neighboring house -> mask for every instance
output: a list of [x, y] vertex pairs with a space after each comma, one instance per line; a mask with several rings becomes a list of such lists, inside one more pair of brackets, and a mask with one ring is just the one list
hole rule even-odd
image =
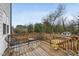
[[63, 36], [71, 36], [71, 33], [69, 32], [64, 32], [60, 34]]
[[10, 16], [10, 4], [8, 3], [0, 3], [0, 55], [3, 55], [4, 52], [8, 46], [8, 44], [6, 40], [4, 40], [8, 38], [7, 37], [10, 33], [10, 26], [11, 28], [10, 24], [11, 25], [10, 21], [11, 23], [10, 19], [11, 21]]

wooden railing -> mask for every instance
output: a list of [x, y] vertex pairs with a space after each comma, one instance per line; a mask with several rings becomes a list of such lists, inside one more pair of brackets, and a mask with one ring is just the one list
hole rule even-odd
[[[49, 36], [51, 35], [45, 35], [45, 36], [44, 38], [43, 36], [43, 40], [48, 42], [49, 44], [50, 42], [50, 47], [52, 48], [61, 49], [67, 52], [71, 52], [75, 55], [78, 55], [79, 53], [78, 54], [79, 46], [79, 37], [77, 36], [65, 37], [61, 38], [63, 37], [57, 37], [51, 38], [52, 36], [52, 34], [50, 38]], [[29, 35], [29, 36], [27, 35], [9, 35], [8, 40], [9, 38], [8, 42], [9, 40], [8, 44], [9, 42], [9, 49], [10, 47], [10, 46], [22, 43], [28, 43], [29, 46], [29, 42], [35, 41], [41, 39], [42, 39], [42, 37], [39, 36], [41, 35], [35, 35], [37, 36], [33, 35], [34, 36]], [[33, 37], [35, 40], [28, 40], [28, 39], [30, 36]]]
[[[41, 41], [39, 40], [43, 38], [39, 36], [42, 36], [38, 34], [36, 35], [30, 36], [32, 35], [21, 35], [17, 34], [19, 35], [13, 34], [11, 35], [10, 35], [6, 38], [9, 40], [6, 40], [8, 44], [8, 48], [6, 50], [3, 55], [7, 56], [8, 54], [9, 56], [13, 54], [11, 53], [14, 53], [13, 49], [15, 48], [16, 49], [20, 47], [19, 45], [20, 45], [24, 44], [28, 46], [29, 49], [31, 43], [32, 45], [32, 42], [35, 42]], [[29, 40], [29, 38], [33, 38], [33, 40]], [[38, 43], [34, 43], [36, 44]]]
[[[7, 39], [8, 44], [13, 45], [24, 43], [31, 41], [37, 40], [41, 40], [42, 39], [41, 34], [40, 36], [38, 32], [37, 34], [35, 33], [33, 34], [23, 34], [25, 35], [21, 34], [12, 34], [8, 36], [8, 41]], [[35, 40], [29, 40], [29, 38], [33, 38]]]
[[50, 36], [49, 38], [47, 34], [44, 38], [44, 41], [48, 42], [49, 44], [50, 42], [50, 47], [54, 49], [61, 49], [67, 54], [75, 55], [79, 55], [79, 36], [76, 35], [76, 36], [63, 37], [59, 37], [61, 36], [57, 37], [51, 38], [53, 36], [48, 35]]
[[78, 36], [74, 36], [70, 38], [63, 38], [63, 41], [59, 40], [60, 41], [55, 44], [51, 42], [50, 46], [51, 45], [55, 45], [55, 48], [59, 49], [60, 48], [65, 51], [65, 52], [69, 54], [70, 53], [73, 55], [78, 55], [79, 53], [78, 54], [79, 48], [79, 37]]

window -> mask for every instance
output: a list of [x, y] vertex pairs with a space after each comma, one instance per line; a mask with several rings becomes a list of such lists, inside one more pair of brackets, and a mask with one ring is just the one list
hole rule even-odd
[[6, 34], [6, 24], [3, 23], [3, 34]]
[[7, 25], [7, 33], [9, 33], [9, 25]]

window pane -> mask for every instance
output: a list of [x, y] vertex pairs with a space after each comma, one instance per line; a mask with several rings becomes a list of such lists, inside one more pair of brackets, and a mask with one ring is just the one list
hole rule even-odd
[[3, 34], [6, 34], [6, 24], [3, 23]]
[[9, 25], [7, 25], [7, 33], [9, 33]]

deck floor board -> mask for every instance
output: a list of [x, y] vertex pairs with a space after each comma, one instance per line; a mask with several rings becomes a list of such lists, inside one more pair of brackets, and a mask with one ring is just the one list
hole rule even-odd
[[14, 48], [13, 51], [14, 51], [12, 55], [13, 56], [64, 56], [65, 55], [62, 51], [58, 50], [56, 51], [52, 49], [51, 48], [49, 44], [50, 43], [48, 43], [44, 41], [36, 41], [38, 42], [33, 42], [28, 46], [27, 44], [23, 45], [25, 44], [15, 46], [18, 48]]

